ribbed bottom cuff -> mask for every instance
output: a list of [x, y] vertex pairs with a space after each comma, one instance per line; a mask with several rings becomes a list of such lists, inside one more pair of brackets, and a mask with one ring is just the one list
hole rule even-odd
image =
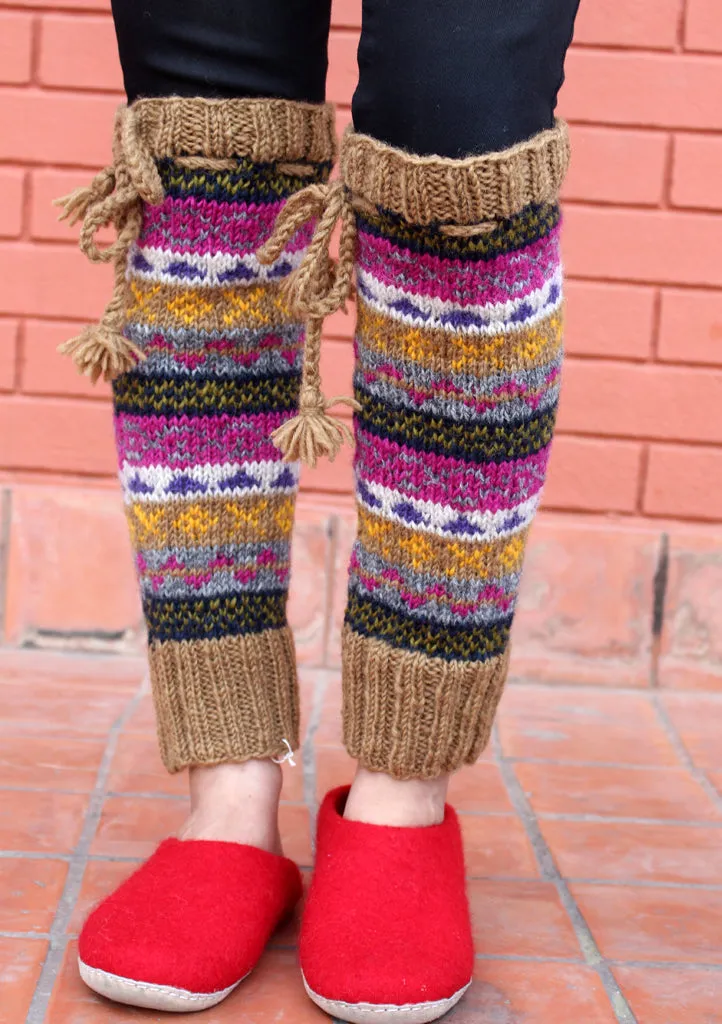
[[434, 778], [476, 761], [487, 742], [507, 674], [508, 653], [483, 662], [451, 661], [395, 648], [380, 640], [359, 635], [346, 625], [342, 643], [343, 671], [343, 717], [344, 741], [350, 755], [366, 768], [389, 774], [398, 779]]
[[286, 627], [260, 633], [209, 640], [154, 642], [150, 647], [149, 660], [161, 756], [168, 771], [175, 772], [189, 766], [243, 761], [281, 755], [285, 750], [285, 739], [294, 750], [299, 744], [299, 708], [294, 646], [291, 630]]

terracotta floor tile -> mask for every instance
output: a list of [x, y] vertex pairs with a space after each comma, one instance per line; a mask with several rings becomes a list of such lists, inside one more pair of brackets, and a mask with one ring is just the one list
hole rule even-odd
[[43, 734], [58, 736], [100, 735], [105, 736], [129, 701], [130, 695], [127, 691], [83, 686], [63, 685], [29, 680], [25, 682], [9, 683], [0, 686], [0, 732]]
[[616, 1020], [603, 987], [596, 973], [587, 967], [570, 964], [546, 963], [517, 963], [504, 961], [478, 960], [472, 987], [455, 1009], [443, 1018], [445, 1024], [613, 1024]]
[[722, 797], [722, 770], [713, 771], [713, 770], [707, 772], [708, 778], [719, 794]]
[[449, 802], [459, 811], [506, 812], [511, 813], [513, 809], [497, 766], [489, 761], [483, 760], [472, 766], [466, 767], [452, 776], [449, 789]]
[[0, 863], [0, 931], [27, 932], [47, 932], [51, 926], [67, 873], [67, 863], [60, 861], [32, 859], [1, 858]]
[[137, 656], [76, 654], [64, 652], [7, 648], [0, 652], [0, 678], [4, 683], [19, 682], [26, 686], [29, 681], [34, 685], [42, 683], [64, 688], [80, 685], [98, 686], [116, 690], [125, 689], [131, 695], [141, 682], [146, 671], [145, 659]]
[[142, 697], [130, 719], [126, 724], [124, 729], [124, 733], [139, 733], [154, 737], [156, 736], [156, 722], [152, 696], [147, 694]]
[[722, 892], [706, 890], [572, 884], [572, 892], [604, 956], [615, 960], [692, 962], [722, 964]]
[[293, 859], [301, 866], [310, 866], [312, 862], [310, 823], [309, 811], [306, 807], [294, 805], [280, 805], [279, 822], [282, 844], [285, 855]]
[[347, 753], [345, 748], [337, 746], [317, 746], [315, 750], [316, 762], [317, 798], [320, 802], [329, 790], [338, 786], [351, 783], [354, 775], [356, 763]]
[[91, 739], [87, 738], [65, 739], [47, 736], [15, 736], [6, 734], [0, 737], [0, 786], [31, 787], [46, 789], [68, 789], [90, 791], [95, 785], [98, 768], [103, 755], [106, 743], [104, 738]]
[[93, 906], [112, 892], [137, 868], [137, 864], [119, 861], [89, 861], [85, 867], [80, 892], [67, 931], [72, 934], [77, 934]]
[[634, 967], [615, 967], [613, 971], [636, 1017], [637, 1024], [718, 1024], [722, 1019], [722, 974], [718, 971], [686, 969], [682, 970]]
[[704, 827], [623, 823], [576, 822], [540, 819], [540, 827], [563, 874], [570, 878], [683, 882], [722, 884], [722, 830]]
[[518, 878], [536, 878], [539, 874], [534, 855], [521, 823], [514, 816], [474, 816], [462, 814], [460, 818], [465, 847], [466, 865], [469, 877], [483, 878], [496, 876]]
[[720, 740], [722, 733], [722, 695], [716, 696], [706, 694], [684, 693], [664, 694], [662, 698], [673, 723], [691, 756], [698, 765], [705, 768], [722, 768], [722, 744]]
[[115, 793], [131, 792], [156, 793], [186, 796], [188, 792], [187, 774], [183, 772], [170, 774], [162, 764], [155, 735], [125, 733], [120, 736], [112, 763], [108, 786], [108, 790]]
[[554, 886], [550, 883], [538, 881], [514, 882], [499, 880], [475, 880], [469, 883], [469, 893], [476, 948], [477, 952], [491, 956], [580, 957], [579, 947], [569, 919], [560, 902]]
[[[226, 1000], [218, 1006], [201, 1014], [173, 1014], [173, 1021], [179, 1024], [275, 1024], [328, 1024], [329, 1019], [309, 1001], [305, 994], [294, 951], [269, 950], [251, 976]], [[160, 1022], [163, 1015], [113, 1004], [94, 995], [81, 981], [77, 969], [77, 950], [74, 942], [68, 948], [62, 969], [55, 986], [45, 1024], [119, 1024]], [[19, 1018], [11, 1023], [18, 1024]]]
[[149, 856], [161, 840], [172, 834], [181, 826], [188, 812], [187, 801], [163, 799], [124, 797], [108, 797], [105, 802], [95, 838], [90, 853], [100, 855], [145, 858]]
[[340, 683], [333, 680], [328, 683], [325, 690], [320, 719], [314, 737], [314, 742], [320, 745], [329, 745], [342, 746], [341, 696]]
[[0, 937], [0, 1020], [0, 1024], [19, 1024], [25, 1019], [47, 950], [47, 941], [11, 939]]
[[320, 665], [324, 662], [331, 597], [331, 578], [330, 569], [331, 555], [328, 516], [300, 503], [297, 508], [292, 549], [291, 579], [288, 606], [288, 620], [293, 629], [297, 655], [299, 663]]
[[64, 853], [71, 852], [79, 838], [87, 805], [87, 796], [52, 792], [16, 791], [6, 790], [0, 793], [0, 849], [23, 851], [38, 851]]
[[720, 813], [701, 787], [684, 768], [621, 768], [559, 764], [517, 763], [514, 770], [536, 813], [567, 813], [697, 821], [720, 819]]
[[556, 760], [678, 766], [676, 753], [658, 721], [649, 699], [643, 694], [619, 692], [587, 691], [565, 687], [509, 686], [502, 700], [499, 721], [503, 751], [507, 756]]

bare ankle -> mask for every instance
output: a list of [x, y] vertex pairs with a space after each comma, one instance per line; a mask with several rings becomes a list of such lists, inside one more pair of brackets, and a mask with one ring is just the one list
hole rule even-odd
[[211, 839], [237, 842], [255, 846], [277, 853], [281, 852], [278, 825], [278, 807], [282, 783], [282, 774], [279, 765], [267, 759], [255, 759], [239, 764], [228, 763], [212, 766], [198, 766], [190, 769], [189, 777], [191, 812], [179, 835], [180, 839]]
[[440, 823], [443, 819], [449, 779], [447, 775], [432, 780], [399, 780], [382, 773], [375, 773], [359, 766], [348, 798], [344, 814], [347, 819], [362, 821], [371, 824], [402, 826], [427, 826]]

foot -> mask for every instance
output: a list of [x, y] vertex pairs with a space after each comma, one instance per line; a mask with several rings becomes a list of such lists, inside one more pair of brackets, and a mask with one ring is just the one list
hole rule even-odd
[[278, 808], [282, 784], [282, 773], [279, 765], [268, 759], [248, 761], [240, 764], [225, 764], [190, 768], [191, 813], [178, 834], [180, 840], [219, 840], [252, 846], [282, 856], [282, 852], [278, 821]]
[[358, 767], [345, 807], [344, 818], [369, 824], [403, 827], [420, 827], [440, 824], [444, 819], [446, 799], [449, 781], [448, 775], [429, 780], [399, 780], [385, 774]]
[[[354, 1024], [426, 1024], [439, 1018], [460, 1000], [471, 982], [474, 960], [460, 828], [454, 810], [447, 805], [441, 823], [415, 827], [431, 818], [431, 811], [420, 798], [414, 826], [407, 827], [350, 820], [346, 811], [348, 799], [346, 788], [332, 791], [323, 802], [318, 819], [316, 868], [303, 915], [298, 954], [309, 998], [336, 1019]], [[384, 817], [402, 813], [409, 818], [413, 801], [406, 804], [385, 804]]]

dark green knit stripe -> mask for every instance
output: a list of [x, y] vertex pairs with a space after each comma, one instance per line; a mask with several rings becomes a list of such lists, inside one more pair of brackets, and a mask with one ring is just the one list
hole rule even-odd
[[394, 647], [419, 652], [431, 657], [439, 657], [447, 660], [482, 661], [503, 653], [508, 643], [511, 624], [511, 616], [490, 626], [452, 626], [421, 621], [398, 613], [368, 598], [350, 591], [345, 618], [346, 623], [358, 634], [383, 640]]
[[192, 600], [147, 599], [142, 602], [147, 624], [149, 641], [182, 640], [201, 640], [241, 634], [258, 633], [270, 628], [280, 628], [286, 624], [286, 605], [287, 595], [285, 591], [237, 594], [225, 596]]
[[272, 164], [258, 164], [245, 157], [239, 157], [235, 168], [230, 170], [213, 170], [185, 167], [170, 159], [159, 161], [159, 172], [166, 195], [182, 199], [194, 197], [224, 202], [245, 203], [270, 203], [286, 197], [311, 183], [325, 181], [330, 173], [331, 163], [307, 164], [309, 173], [305, 175], [293, 175], [281, 172]]
[[138, 415], [182, 416], [233, 415], [294, 411], [298, 405], [300, 385], [300, 375], [236, 377], [231, 378], [194, 376], [188, 377], [151, 377], [133, 372], [120, 377], [114, 382], [115, 411]]

